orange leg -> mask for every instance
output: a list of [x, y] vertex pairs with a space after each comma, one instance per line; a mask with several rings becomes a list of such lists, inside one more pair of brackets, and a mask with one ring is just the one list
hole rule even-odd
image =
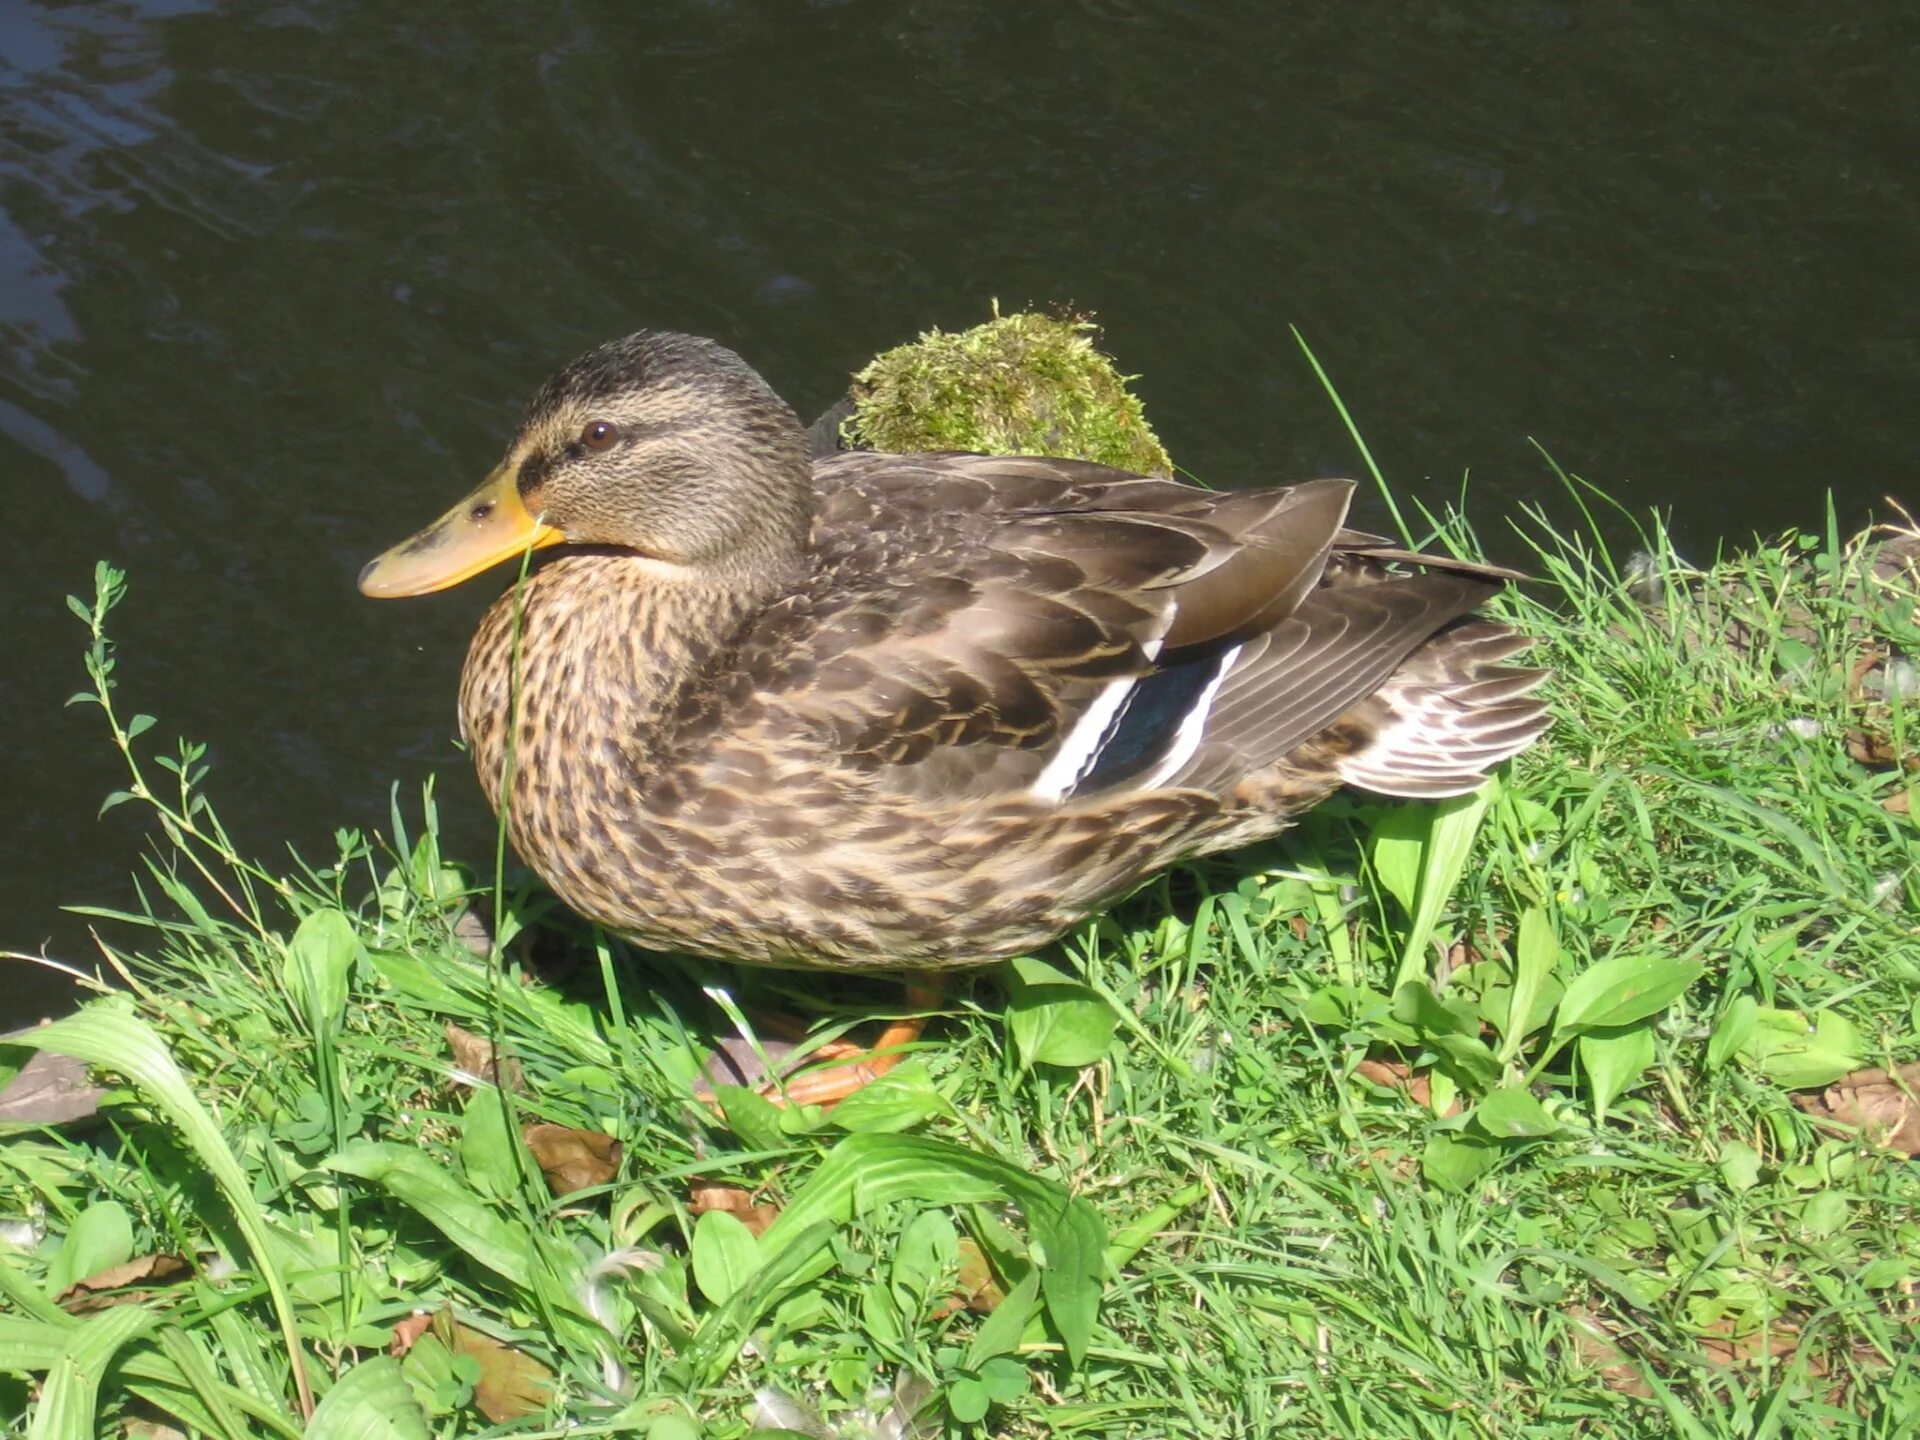
[[[923, 1014], [892, 1021], [870, 1048], [845, 1041], [830, 1042], [816, 1050], [810, 1058], [829, 1063], [813, 1066], [793, 1078], [764, 1085], [761, 1092], [778, 1104], [831, 1106], [887, 1073], [905, 1057], [905, 1048], [919, 1038], [927, 1021]], [[939, 1007], [947, 989], [943, 979], [909, 981], [906, 988], [906, 1006], [921, 1010]]]

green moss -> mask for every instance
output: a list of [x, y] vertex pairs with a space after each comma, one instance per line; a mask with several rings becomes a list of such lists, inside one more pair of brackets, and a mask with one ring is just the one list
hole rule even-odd
[[843, 437], [854, 444], [895, 452], [960, 450], [997, 454], [1040, 454], [1090, 460], [1140, 473], [1171, 474], [1171, 460], [1144, 418], [1142, 405], [1112, 362], [1091, 343], [1098, 329], [1083, 316], [1052, 317], [1028, 312], [999, 316], [996, 304], [993, 320], [955, 335], [931, 329], [914, 342], [883, 353], [854, 377], [855, 413], [843, 424]]

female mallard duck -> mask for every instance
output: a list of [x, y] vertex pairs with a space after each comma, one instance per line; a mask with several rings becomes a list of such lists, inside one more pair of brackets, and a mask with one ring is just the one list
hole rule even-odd
[[484, 791], [506, 818], [512, 844], [559, 896], [589, 919], [645, 945], [773, 966], [908, 971], [979, 964], [1043, 946], [1163, 865], [1263, 839], [1344, 784], [1395, 797], [1462, 794], [1544, 730], [1538, 671], [1503, 667], [1526, 638], [1472, 615], [1509, 573], [1407, 551], [1344, 527], [1351, 481], [1218, 493], [1063, 458], [847, 453], [810, 460], [806, 430], [753, 369], [716, 342], [644, 331], [576, 359], [537, 393], [497, 470], [439, 521], [368, 565], [359, 585], [375, 598], [439, 590], [535, 547], [564, 546], [485, 614], [463, 669], [459, 715]]

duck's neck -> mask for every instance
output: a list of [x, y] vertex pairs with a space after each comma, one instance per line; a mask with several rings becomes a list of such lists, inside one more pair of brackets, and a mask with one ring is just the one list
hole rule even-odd
[[732, 572], [697, 572], [626, 553], [583, 553], [558, 557], [535, 572], [518, 592], [509, 591], [486, 613], [470, 648], [461, 688], [461, 724], [484, 792], [499, 814], [502, 778], [511, 769], [514, 798], [509, 834], [525, 859], [544, 874], [543, 849], [570, 843], [566, 836], [547, 834], [552, 820], [591, 826], [629, 818], [695, 692], [753, 614], [794, 585], [797, 574], [762, 567]]

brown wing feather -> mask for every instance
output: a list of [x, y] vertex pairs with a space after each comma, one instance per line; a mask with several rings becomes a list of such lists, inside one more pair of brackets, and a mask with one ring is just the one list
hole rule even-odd
[[1293, 608], [1318, 580], [1352, 486], [1345, 481], [1225, 496], [1079, 462], [961, 456], [870, 456], [837, 456], [817, 469], [822, 502], [814, 533], [820, 560], [808, 592], [778, 607], [744, 639], [735, 668], [752, 677], [766, 734], [825, 730], [843, 762], [874, 772], [872, 783], [922, 796], [1018, 792], [1032, 783], [1067, 733], [1110, 680], [1147, 673], [1154, 651], [1222, 643]]
[[[733, 669], [751, 682], [753, 719], [736, 710], [725, 722], [734, 733], [778, 743], [801, 733], [829, 735], [835, 757], [881, 790], [931, 799], [1018, 794], [1029, 788], [1112, 681], [1241, 646], [1213, 704], [1202, 743], [1167, 784], [1220, 789], [1293, 749], [1365, 700], [1431, 635], [1486, 600], [1507, 571], [1400, 551], [1379, 537], [1342, 529], [1353, 483], [1323, 480], [1281, 489], [1221, 494], [1082, 462], [966, 455], [893, 456], [839, 454], [817, 465], [816, 567], [808, 590], [773, 609], [744, 639]], [[1386, 562], [1407, 559], [1430, 573], [1389, 576]]]

